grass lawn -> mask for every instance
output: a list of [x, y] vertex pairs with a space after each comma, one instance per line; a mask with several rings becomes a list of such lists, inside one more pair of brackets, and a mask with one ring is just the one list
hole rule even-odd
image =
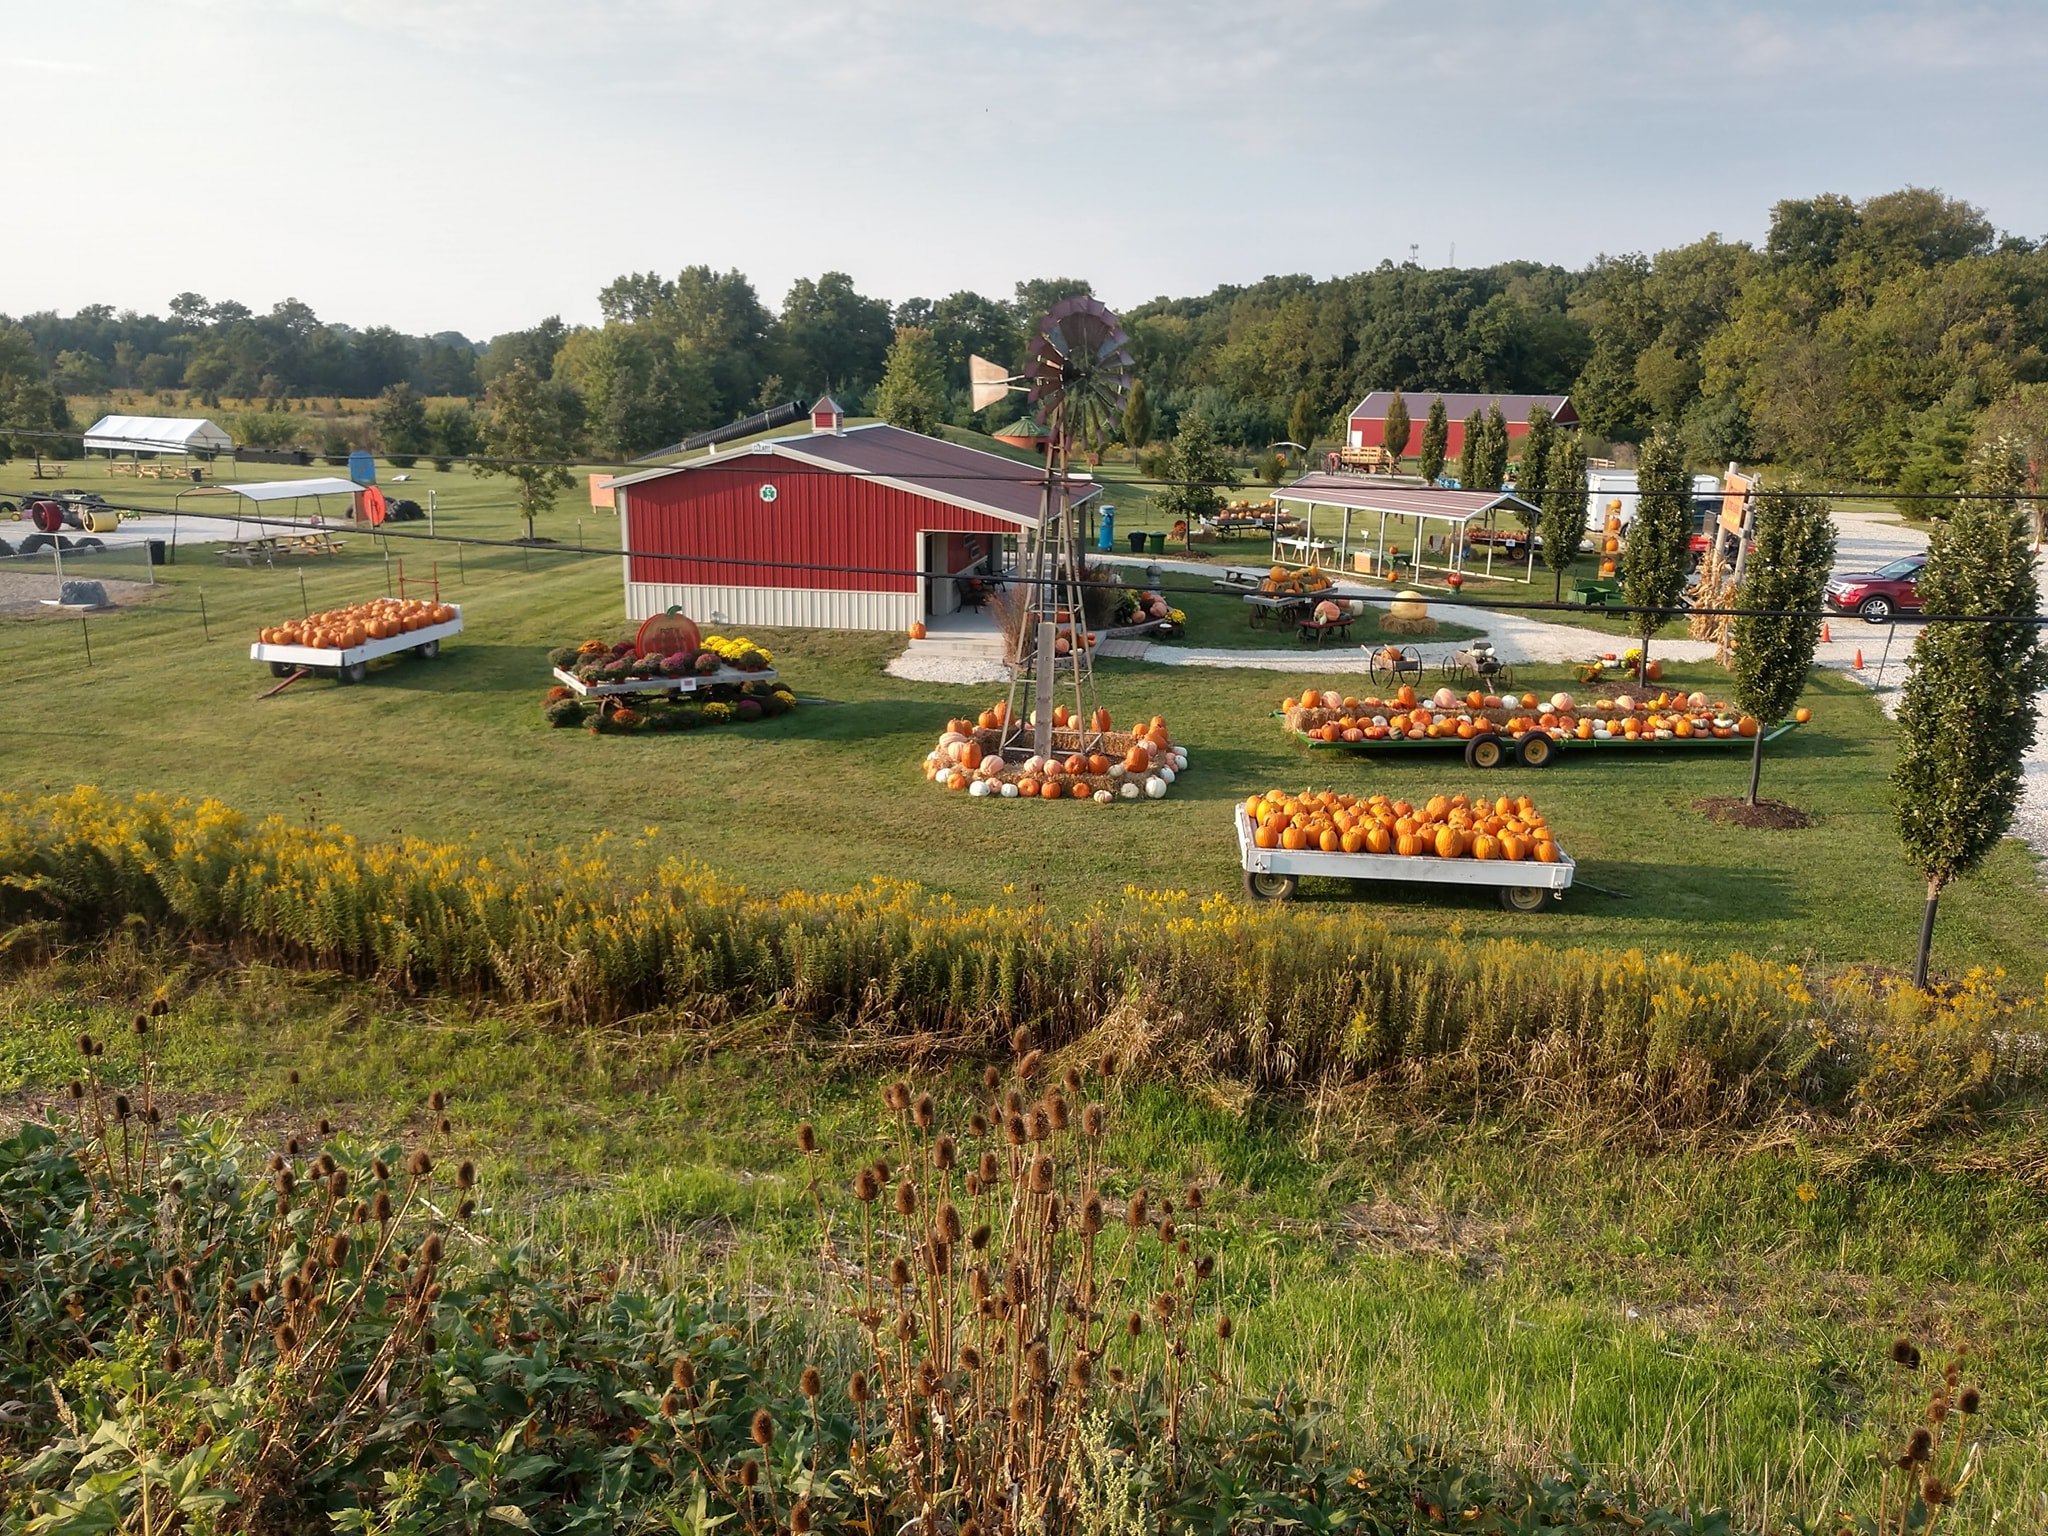
[[[1654, 1147], [1555, 1105], [1522, 1121], [1427, 1107], [1388, 1089], [1295, 1100], [1250, 1100], [1227, 1085], [1127, 1080], [1112, 1092], [1104, 1188], [1210, 1183], [1226, 1305], [1238, 1321], [1238, 1375], [1334, 1405], [1361, 1453], [1420, 1436], [1521, 1469], [1575, 1456], [1661, 1496], [1731, 1504], [1758, 1523], [1863, 1502], [1894, 1335], [1973, 1342], [1998, 1429], [1961, 1533], [2031, 1529], [2048, 1493], [2048, 1324], [2033, 1301], [2048, 1280], [2038, 1109], [2020, 1107], [1938, 1144], [1871, 1143], [1843, 1128], [1789, 1124], [1752, 1140]], [[815, 1120], [835, 1190], [879, 1142], [878, 1079], [854, 1057], [789, 1049], [768, 1017], [706, 1028], [654, 1017], [608, 1031], [566, 1030], [543, 1017], [440, 1001], [404, 1006], [363, 985], [256, 968], [181, 980], [158, 1089], [179, 1106], [234, 1114], [269, 1145], [322, 1116], [367, 1134], [417, 1129], [430, 1089], [452, 1093], [459, 1153], [480, 1163], [485, 1226], [495, 1235], [743, 1290], [758, 1307], [817, 1291], [812, 1218], [791, 1128]], [[98, 962], [67, 962], [0, 981], [0, 1123], [61, 1088], [81, 1028], [123, 1044], [125, 1019], [158, 973], [120, 947]], [[966, 1100], [964, 1068], [930, 1078], [945, 1104]]]
[[[1818, 675], [1808, 696], [1817, 718], [1766, 757], [1765, 791], [1818, 814], [1812, 829], [1786, 833], [1717, 828], [1690, 808], [1695, 798], [1741, 792], [1747, 765], [1741, 754], [1567, 754], [1543, 774], [1470, 775], [1455, 754], [1339, 759], [1298, 749], [1269, 717], [1283, 696], [1328, 683], [1311, 649], [1287, 672], [1102, 664], [1101, 696], [1117, 718], [1161, 713], [1191, 750], [1195, 768], [1166, 801], [1137, 810], [972, 800], [930, 790], [917, 766], [949, 716], [993, 697], [996, 689], [900, 681], [881, 670], [904, 643], [895, 635], [758, 631], [807, 708], [756, 726], [675, 736], [603, 738], [545, 728], [539, 710], [549, 648], [625, 628], [615, 559], [432, 542], [413, 532], [381, 540], [354, 533], [344, 556], [294, 569], [219, 569], [192, 552], [166, 570], [163, 598], [89, 623], [93, 663], [88, 671], [78, 621], [35, 616], [0, 621], [0, 667], [12, 706], [0, 720], [0, 748], [17, 792], [78, 784], [217, 796], [243, 809], [342, 824], [360, 834], [550, 843], [659, 825], [663, 850], [695, 856], [757, 888], [844, 887], [882, 873], [979, 901], [1031, 883], [1070, 911], [1117, 899], [1126, 885], [1206, 896], [1240, 890], [1228, 809], [1255, 788], [1316, 784], [1417, 796], [1460, 788], [1534, 794], [1590, 887], [1541, 915], [1510, 916], [1477, 894], [1309, 881], [1304, 901], [1360, 905], [1400, 929], [1522, 935], [1568, 943], [1898, 966], [1910, 959], [1922, 890], [1898, 849], [1885, 799], [1894, 735], [1862, 688]], [[463, 603], [468, 629], [433, 663], [381, 662], [361, 689], [310, 678], [275, 698], [246, 648], [260, 625], [386, 591], [383, 545], [416, 576], [438, 564], [445, 598]], [[2025, 849], [2011, 843], [1944, 897], [1935, 949], [1938, 967], [1999, 966], [2029, 979], [2048, 971], [2048, 904]], [[414, 486], [443, 489], [441, 531], [502, 537], [518, 527], [505, 482], [419, 471]], [[579, 520], [592, 552], [615, 539], [615, 524], [585, 507], [544, 517], [541, 529], [573, 547]], [[1219, 594], [1197, 618], [1190, 642], [1251, 635], [1239, 606]], [[1668, 685], [1726, 691], [1718, 668], [1671, 666]], [[1529, 668], [1522, 687], [1570, 687], [1565, 671]]]

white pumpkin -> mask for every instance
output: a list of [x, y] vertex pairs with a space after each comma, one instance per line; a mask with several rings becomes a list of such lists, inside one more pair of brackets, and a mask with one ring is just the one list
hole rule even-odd
[[1177, 776], [1176, 770], [1172, 767], [1167, 765], [1162, 765], [1157, 768], [1156, 776], [1168, 784], [1174, 782]]
[[1094, 792], [1093, 799], [1096, 804], [1110, 804], [1113, 798], [1111, 792], [1106, 789], [1101, 789]]
[[1125, 778], [1126, 770], [1120, 761], [1111, 764], [1106, 775], [1113, 780]]
[[1009, 782], [1000, 784], [1000, 797], [1005, 798], [1019, 798], [1019, 790], [1017, 784]]
[[989, 792], [989, 783], [984, 779], [977, 779], [968, 786], [967, 794], [974, 798], [986, 798]]
[[1020, 769], [1020, 776], [1037, 776], [1044, 768], [1046, 760], [1034, 754], [1026, 760]]
[[1144, 788], [1144, 793], [1150, 798], [1157, 800], [1166, 796], [1168, 781], [1159, 775], [1155, 774], [1147, 779]]
[[1120, 785], [1118, 793], [1121, 798], [1129, 800], [1136, 800], [1141, 798], [1143, 792], [1136, 782], [1127, 780]]

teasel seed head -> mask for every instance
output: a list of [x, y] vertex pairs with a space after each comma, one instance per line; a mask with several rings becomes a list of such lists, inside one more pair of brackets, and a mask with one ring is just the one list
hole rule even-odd
[[1016, 1066], [1016, 1074], [1020, 1081], [1029, 1082], [1037, 1075], [1043, 1063], [1043, 1051], [1033, 1050], [1023, 1056]]
[[1931, 1454], [1933, 1442], [1931, 1433], [1926, 1427], [1916, 1427], [1911, 1433], [1905, 1454], [1909, 1461], [1914, 1464], [1925, 1463]]
[[685, 1405], [682, 1394], [671, 1388], [661, 1400], [660, 1411], [666, 1417], [672, 1418], [682, 1411]]
[[327, 1180], [329, 1196], [338, 1201], [348, 1197], [351, 1185], [350, 1176], [347, 1170], [335, 1167]]
[[1945, 1395], [1937, 1394], [1929, 1403], [1926, 1415], [1927, 1423], [1937, 1426], [1944, 1422], [1948, 1414], [1950, 1405], [1949, 1400]]
[[968, 1122], [968, 1133], [975, 1138], [980, 1138], [987, 1134], [989, 1127], [989, 1122], [985, 1114], [978, 1110], [970, 1114]]
[[949, 1199], [941, 1202], [938, 1213], [938, 1229], [944, 1240], [950, 1243], [958, 1243], [961, 1239], [963, 1228], [962, 1220], [957, 1208]]
[[915, 1214], [918, 1208], [918, 1192], [915, 1185], [906, 1178], [898, 1183], [895, 1194], [895, 1201], [898, 1214], [907, 1217]]
[[474, 1163], [465, 1159], [458, 1167], [456, 1180], [458, 1189], [466, 1191], [474, 1187], [477, 1177], [477, 1173]]
[[1177, 1228], [1170, 1216], [1161, 1221], [1157, 1229], [1159, 1239], [1163, 1246], [1172, 1246], [1176, 1240]]
[[971, 1373], [980, 1370], [983, 1363], [982, 1357], [978, 1349], [971, 1345], [967, 1345], [961, 1350], [960, 1361], [963, 1368]]
[[1142, 1316], [1134, 1311], [1129, 1314], [1126, 1323], [1126, 1329], [1128, 1336], [1134, 1339], [1139, 1337], [1143, 1334], [1145, 1325]]
[[457, 1205], [456, 1214], [457, 1219], [466, 1222], [472, 1218], [476, 1210], [476, 1203], [474, 1199], [466, 1198]]
[[1044, 1111], [1052, 1129], [1056, 1132], [1065, 1130], [1069, 1123], [1070, 1111], [1068, 1102], [1064, 1095], [1055, 1091], [1048, 1093], [1044, 1102]]
[[1105, 1214], [1102, 1199], [1097, 1191], [1090, 1189], [1087, 1193], [1082, 1204], [1080, 1230], [1084, 1236], [1093, 1236], [1102, 1230], [1105, 1219]]
[[1012, 1147], [1021, 1147], [1027, 1139], [1027, 1125], [1021, 1115], [1010, 1115], [1005, 1121], [1004, 1128], [1005, 1142]]
[[940, 1171], [949, 1171], [956, 1166], [958, 1159], [958, 1145], [954, 1137], [949, 1133], [940, 1135], [934, 1143], [934, 1164]]
[[807, 1399], [815, 1401], [822, 1393], [822, 1376], [816, 1365], [807, 1365], [801, 1373], [799, 1384], [802, 1395]]
[[1899, 1338], [1892, 1347], [1891, 1357], [1895, 1363], [1909, 1370], [1917, 1370], [1921, 1362], [1921, 1355], [1917, 1346], [1909, 1339]]
[[323, 1117], [318, 1121], [317, 1132], [323, 1138], [333, 1135], [333, 1128], [331, 1120]]
[[444, 1116], [438, 1121], [437, 1126], [438, 1133], [445, 1136], [452, 1133], [452, 1123], [450, 1119]]
[[288, 1166], [279, 1170], [275, 1176], [275, 1187], [280, 1195], [289, 1196], [293, 1191], [296, 1184], [296, 1179], [293, 1172]]
[[1923, 1483], [1921, 1491], [1923, 1502], [1932, 1510], [1952, 1502], [1953, 1495], [1947, 1484], [1938, 1478], [1930, 1477]]
[[920, 1092], [915, 1098], [912, 1108], [913, 1121], [919, 1130], [929, 1133], [935, 1125], [936, 1115], [935, 1103], [930, 1092]]
[[81, 1101], [85, 1096], [85, 1087], [81, 1080], [71, 1079], [66, 1087], [70, 1097], [74, 1102]]
[[891, 1112], [896, 1112], [906, 1108], [908, 1101], [908, 1090], [906, 1085], [899, 1081], [893, 1081], [884, 1085], [883, 1098], [885, 1109]]
[[760, 1478], [760, 1463], [750, 1459], [741, 1462], [739, 1475], [742, 1486], [750, 1491], [757, 1486]]
[[849, 1381], [849, 1396], [856, 1405], [864, 1406], [872, 1399], [867, 1375], [864, 1371], [856, 1370]]
[[1028, 1027], [1021, 1025], [1015, 1028], [1010, 1037], [1010, 1049], [1013, 1057], [1023, 1057], [1029, 1048], [1030, 1038]]
[[359, 1225], [366, 1223], [370, 1220], [370, 1207], [367, 1202], [359, 1199], [354, 1202], [349, 1214], [349, 1220], [352, 1224]]
[[289, 1353], [297, 1347], [298, 1337], [295, 1327], [289, 1322], [281, 1322], [274, 1331], [273, 1339], [276, 1346], [281, 1352]]
[[333, 1174], [337, 1169], [337, 1163], [330, 1153], [323, 1152], [316, 1160], [314, 1166], [315, 1175], [323, 1179]]
[[391, 1175], [390, 1167], [382, 1158], [373, 1159], [372, 1168], [373, 1177], [380, 1182], [388, 1181]]
[[154, 1018], [160, 1018], [168, 1014], [170, 1010], [167, 1000], [161, 997], [152, 1000], [149, 1010], [150, 1015]]
[[994, 1065], [984, 1067], [982, 1078], [984, 1088], [990, 1092], [994, 1092], [1001, 1084], [1001, 1073]]
[[686, 1356], [679, 1356], [672, 1362], [671, 1373], [671, 1384], [677, 1391], [685, 1393], [693, 1391], [695, 1382], [694, 1363]]
[[420, 1259], [422, 1264], [430, 1268], [438, 1264], [443, 1256], [444, 1246], [443, 1238], [439, 1232], [430, 1232], [422, 1244], [420, 1251]]
[[[978, 1303], [987, 1301], [990, 1293], [990, 1282], [986, 1269], [976, 1268], [969, 1272], [969, 1286], [972, 1299]], [[986, 1229], [977, 1228], [977, 1234]]]
[[983, 1151], [978, 1166], [979, 1177], [985, 1188], [996, 1186], [1000, 1176], [1000, 1163], [994, 1151]]
[[1216, 1330], [1219, 1340], [1227, 1342], [1232, 1338], [1234, 1331], [1234, 1325], [1232, 1319], [1226, 1314], [1220, 1314], [1216, 1321]]
[[173, 1265], [166, 1272], [165, 1283], [172, 1292], [182, 1292], [190, 1289], [190, 1280], [188, 1272], [181, 1266]]
[[406, 1170], [410, 1177], [421, 1179], [428, 1177], [433, 1170], [433, 1159], [424, 1149], [416, 1149], [408, 1158]]
[[889, 1274], [891, 1286], [899, 1290], [908, 1286], [910, 1282], [909, 1266], [902, 1256], [898, 1255], [890, 1260]]
[[800, 1500], [791, 1510], [791, 1536], [809, 1536], [812, 1526], [811, 1513], [808, 1501]]
[[445, 1090], [437, 1088], [430, 1093], [428, 1104], [429, 1109], [436, 1114], [443, 1112], [447, 1108], [448, 1098]]
[[1205, 1254], [1196, 1259], [1195, 1272], [1198, 1279], [1206, 1280], [1213, 1274], [1215, 1263], [1215, 1255]]
[[132, 1029], [134, 1034], [139, 1037], [146, 1037], [150, 1031], [150, 1021], [147, 1015], [139, 1014], [133, 1020]]
[[815, 1153], [817, 1148], [816, 1130], [810, 1121], [802, 1121], [797, 1128], [797, 1140], [800, 1151], [807, 1155]]
[[392, 1203], [388, 1191], [380, 1189], [374, 1197], [372, 1205], [372, 1217], [380, 1225], [389, 1223], [393, 1213]]
[[1172, 1292], [1162, 1292], [1154, 1298], [1153, 1309], [1162, 1322], [1170, 1320], [1176, 1309], [1176, 1299]]
[[335, 1233], [330, 1239], [326, 1248], [325, 1261], [329, 1269], [338, 1271], [345, 1266], [351, 1247], [351, 1240], [346, 1233]]
[[116, 1094], [114, 1101], [114, 1111], [117, 1119], [125, 1121], [132, 1115], [132, 1105], [126, 1094]]
[[267, 1160], [265, 1166], [267, 1170], [274, 1173], [286, 1167], [285, 1160], [282, 1155], [273, 1153]]
[[1044, 1341], [1036, 1341], [1030, 1345], [1026, 1357], [1026, 1365], [1027, 1373], [1033, 1382], [1044, 1382], [1050, 1379], [1050, 1352]]
[[289, 1085], [296, 1086], [301, 1082], [299, 1070], [294, 1068], [288, 1071], [287, 1078]]
[[305, 1291], [305, 1283], [302, 1276], [296, 1271], [284, 1277], [282, 1294], [287, 1303], [295, 1303], [303, 1298]]
[[181, 1349], [174, 1341], [166, 1350], [163, 1363], [166, 1369], [172, 1372], [182, 1371], [184, 1364], [184, 1357]]
[[1029, 1173], [1029, 1187], [1032, 1192], [1038, 1194], [1048, 1194], [1052, 1191], [1054, 1183], [1054, 1169], [1052, 1157], [1045, 1154], [1040, 1154], [1032, 1160]]
[[1981, 1403], [1981, 1395], [1978, 1388], [1973, 1385], [1962, 1388], [1956, 1404], [1964, 1415], [1973, 1415], [1980, 1411]]
[[88, 1033], [81, 1033], [78, 1037], [77, 1044], [80, 1055], [89, 1060], [96, 1054], [96, 1046], [94, 1040]]
[[1085, 1391], [1090, 1384], [1092, 1375], [1092, 1366], [1091, 1357], [1084, 1352], [1076, 1354], [1070, 1363], [1067, 1376], [1067, 1383], [1070, 1388], [1079, 1391]]
[[854, 1183], [854, 1194], [857, 1201], [864, 1204], [873, 1202], [879, 1195], [879, 1187], [872, 1168], [862, 1168], [856, 1176]]
[[887, 1184], [892, 1177], [891, 1166], [886, 1157], [877, 1156], [873, 1161], [871, 1165], [879, 1184]]
[[252, 1304], [259, 1307], [269, 1299], [270, 1292], [267, 1286], [260, 1280], [252, 1283], [249, 1294], [249, 1298]]
[[1100, 1139], [1104, 1133], [1106, 1126], [1106, 1107], [1098, 1102], [1091, 1102], [1084, 1107], [1082, 1118], [1082, 1127], [1084, 1135], [1093, 1140]]
[[1142, 1185], [1130, 1198], [1127, 1208], [1126, 1217], [1127, 1225], [1133, 1230], [1141, 1230], [1149, 1225], [1149, 1190]]
[[1043, 1109], [1034, 1109], [1029, 1118], [1029, 1140], [1034, 1143], [1041, 1143], [1049, 1138], [1052, 1133], [1051, 1119]]
[[919, 1334], [919, 1320], [913, 1313], [905, 1312], [899, 1315], [896, 1332], [901, 1340], [907, 1343], [916, 1339]]

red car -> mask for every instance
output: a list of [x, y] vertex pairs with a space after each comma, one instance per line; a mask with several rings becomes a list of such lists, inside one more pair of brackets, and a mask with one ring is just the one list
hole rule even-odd
[[1832, 576], [1825, 589], [1824, 602], [1829, 609], [1846, 613], [1855, 613], [1870, 623], [1885, 623], [1900, 614], [1919, 612], [1921, 605], [1916, 579], [1926, 562], [1926, 554], [1915, 554], [1892, 561], [1870, 572]]

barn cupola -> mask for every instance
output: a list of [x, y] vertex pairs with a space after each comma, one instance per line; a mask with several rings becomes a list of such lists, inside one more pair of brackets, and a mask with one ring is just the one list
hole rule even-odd
[[821, 395], [810, 409], [812, 431], [820, 433], [839, 434], [843, 432], [843, 410], [830, 395]]

